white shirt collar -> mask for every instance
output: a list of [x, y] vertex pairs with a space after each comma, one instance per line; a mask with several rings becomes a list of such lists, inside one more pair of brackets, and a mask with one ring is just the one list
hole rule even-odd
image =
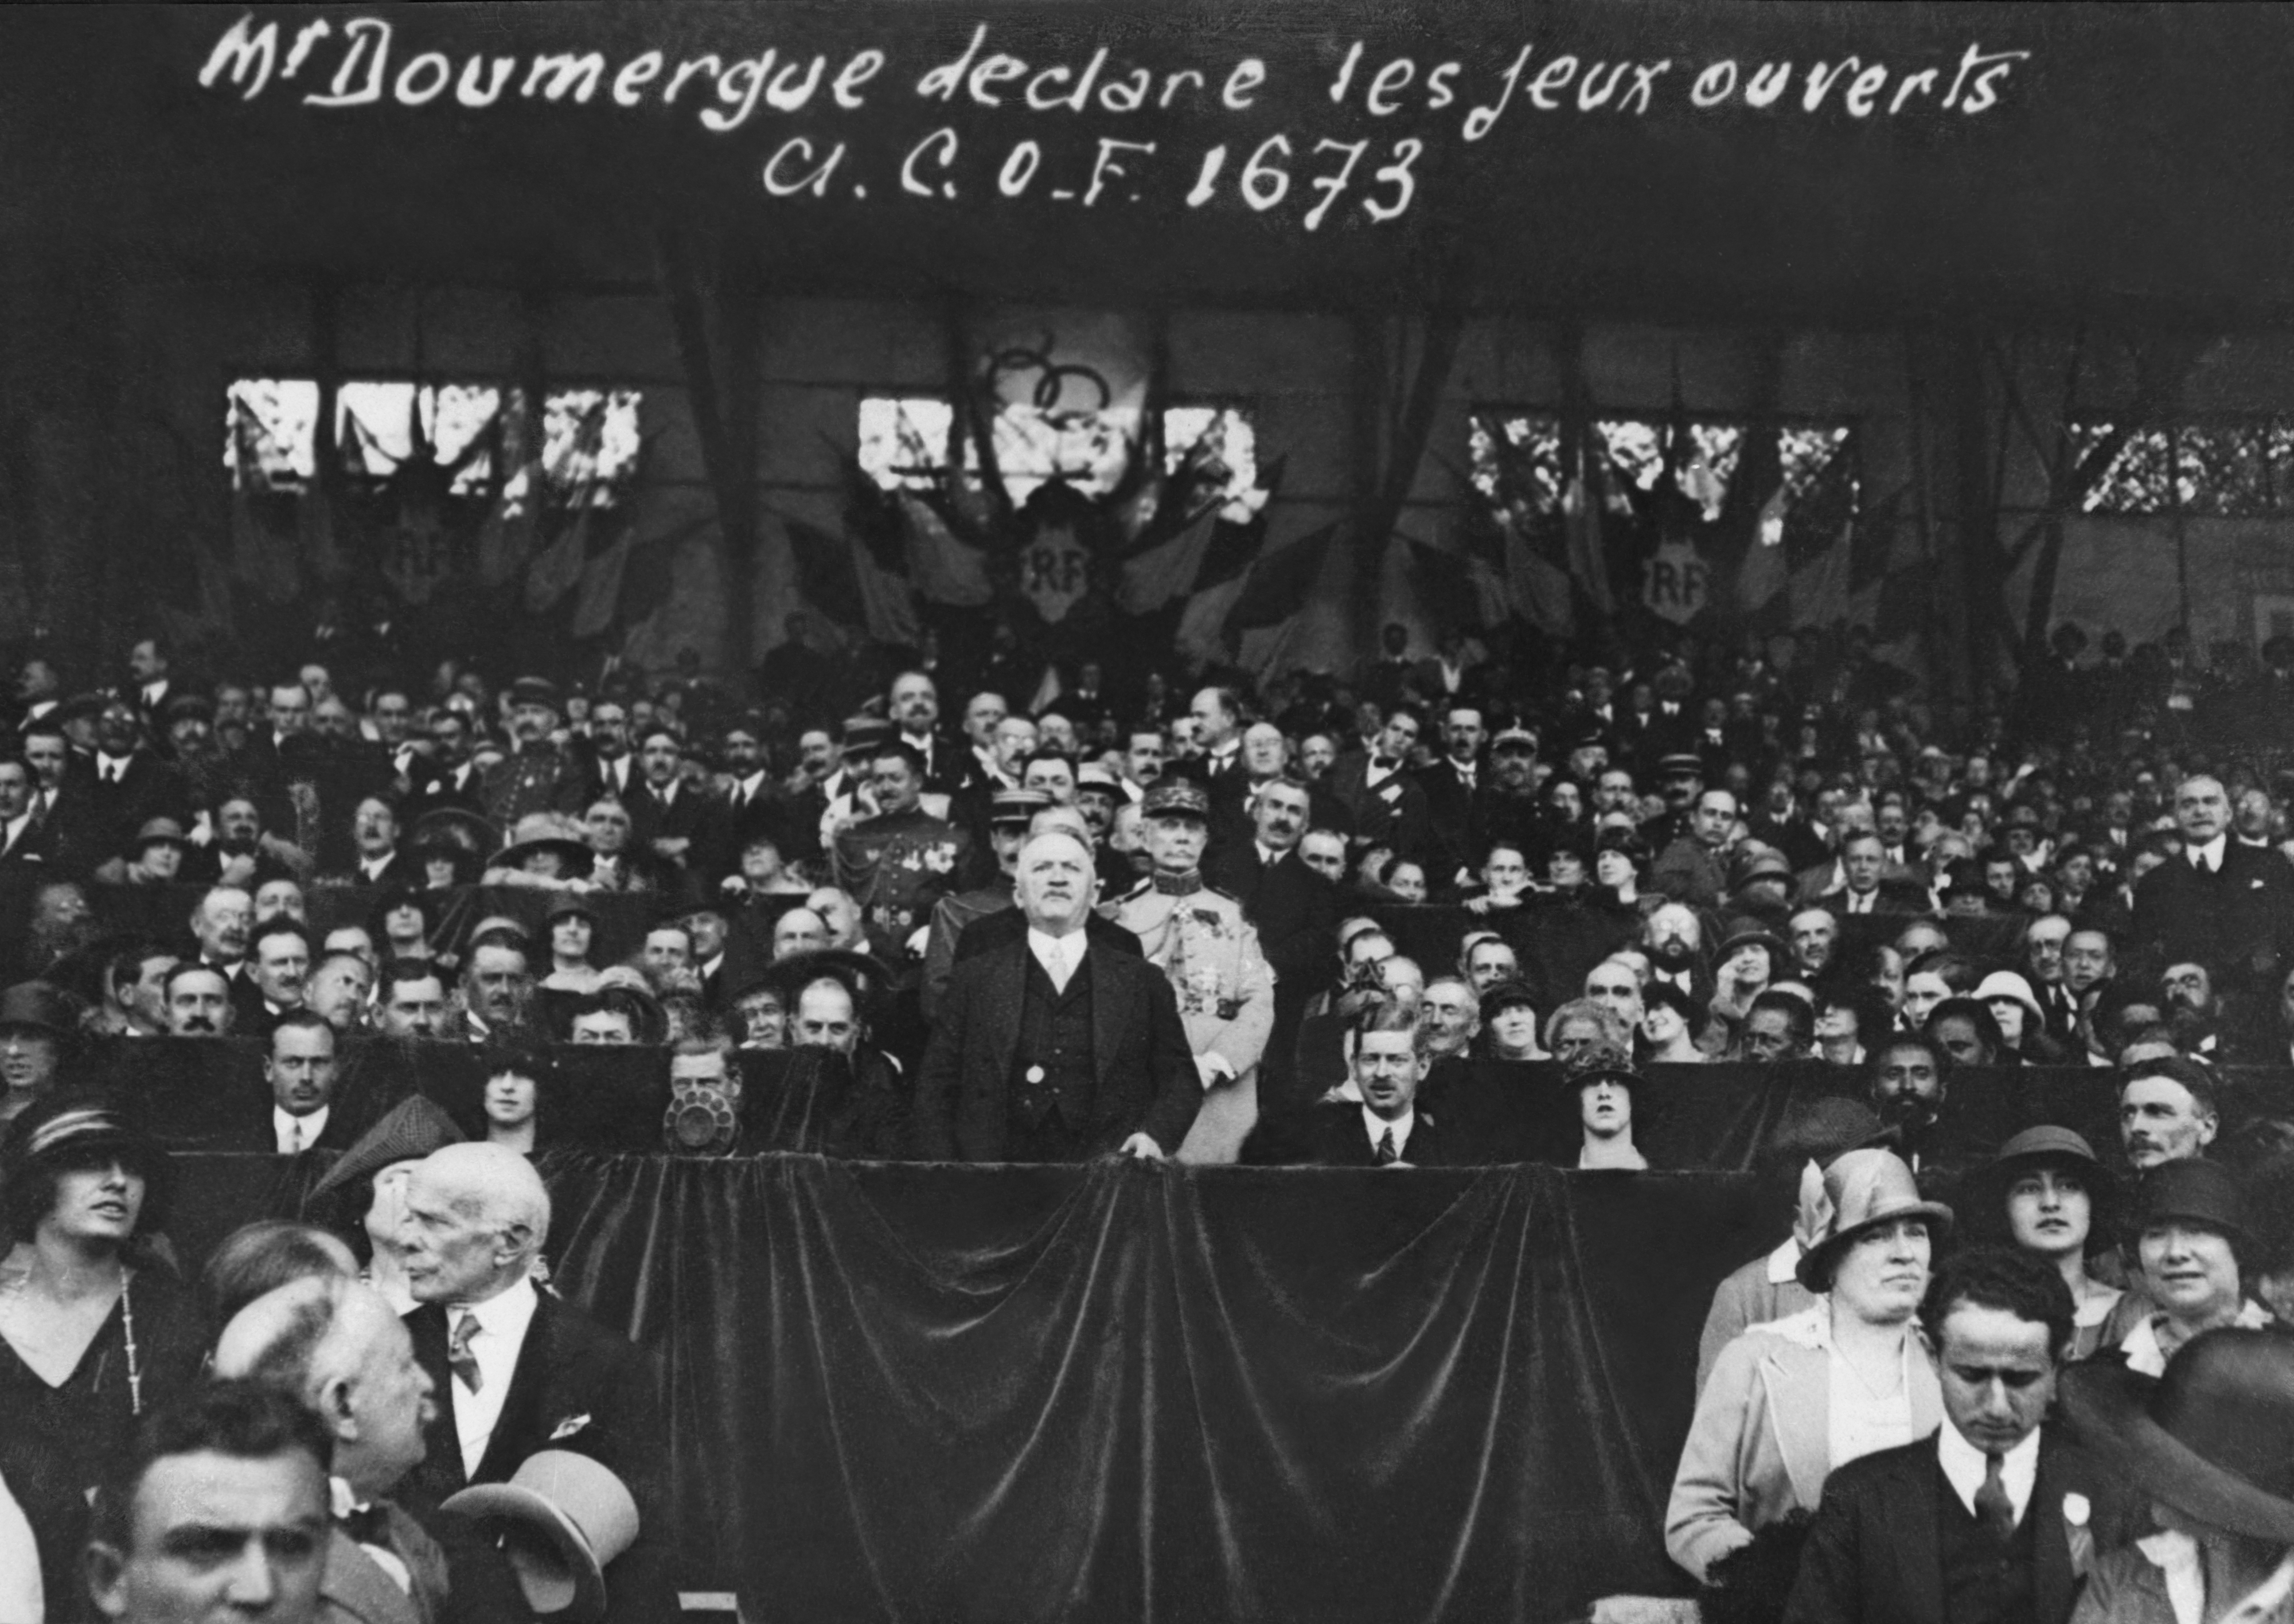
[[1030, 951], [1056, 985], [1064, 987], [1066, 978], [1080, 965], [1086, 940], [1085, 932], [1079, 930], [1062, 937], [1054, 937], [1031, 926], [1026, 934]]
[[1272, 850], [1261, 842], [1253, 840], [1261, 863], [1263, 866], [1271, 866], [1279, 862], [1284, 854]]
[[1374, 1150], [1387, 1132], [1392, 1132], [1397, 1158], [1403, 1155], [1415, 1124], [1414, 1107], [1405, 1108], [1400, 1116], [1390, 1119], [1379, 1116], [1365, 1104], [1362, 1108], [1362, 1115], [1370, 1144]]
[[[1947, 1414], [1938, 1432], [1938, 1458], [1942, 1470], [1962, 1504], [1972, 1515], [1977, 1514], [1975, 1498], [1987, 1476], [1989, 1457], [1960, 1434]], [[2034, 1491], [2040, 1444], [2040, 1429], [2036, 1427], [2002, 1458], [2001, 1478], [2018, 1525], [2021, 1524]]]
[[521, 1342], [538, 1306], [538, 1294], [530, 1277], [522, 1277], [496, 1295], [480, 1302], [451, 1304], [449, 1309], [450, 1324], [460, 1313], [468, 1312], [478, 1320], [481, 1329], [489, 1336], [498, 1336], [515, 1344]]
[[2212, 872], [2219, 872], [2225, 855], [2228, 835], [2226, 831], [2204, 844], [2186, 848], [2186, 855], [2194, 865], [2203, 862], [2206, 868]]
[[295, 1136], [298, 1133], [301, 1148], [307, 1150], [325, 1131], [331, 1107], [322, 1107], [305, 1116], [297, 1116], [275, 1105], [273, 1116], [274, 1143], [282, 1154], [288, 1153], [285, 1148], [296, 1141]]

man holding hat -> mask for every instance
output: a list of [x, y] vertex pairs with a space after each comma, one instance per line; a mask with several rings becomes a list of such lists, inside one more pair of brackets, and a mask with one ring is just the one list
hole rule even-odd
[[1193, 780], [1174, 778], [1150, 788], [1142, 805], [1153, 873], [1105, 910], [1110, 918], [1138, 936], [1149, 960], [1170, 980], [1207, 1096], [1181, 1154], [1184, 1160], [1232, 1162], [1257, 1118], [1257, 1072], [1273, 1027], [1274, 976], [1258, 946], [1257, 933], [1237, 898], [1203, 884], [1199, 864], [1208, 838], [1209, 792]]
[[471, 1485], [508, 1482], [538, 1454], [563, 1450], [586, 1456], [622, 1482], [639, 1514], [630, 1548], [603, 1567], [609, 1624], [655, 1624], [678, 1617], [658, 1473], [661, 1424], [652, 1376], [639, 1349], [557, 1297], [537, 1290], [532, 1275], [551, 1220], [549, 1193], [528, 1157], [500, 1146], [468, 1142], [440, 1149], [415, 1168], [406, 1187], [406, 1266], [418, 1306], [405, 1320], [437, 1399], [422, 1464], [408, 1480], [407, 1500], [419, 1512]]
[[530, 675], [515, 680], [508, 691], [511, 751], [484, 774], [480, 792], [481, 808], [496, 825], [508, 829], [530, 814], [549, 811], [572, 816], [582, 811], [586, 777], [580, 763], [551, 739], [557, 724], [559, 702], [555, 685]]
[[1851, 1461], [1826, 1480], [1784, 1618], [1786, 1624], [1989, 1624], [2007, 1620], [2060, 1624], [2070, 1617], [2098, 1531], [2124, 1522], [2114, 1478], [2046, 1420], [2072, 1333], [2072, 1302], [2060, 1274], [2041, 1259], [1997, 1246], [1971, 1248], [1943, 1264], [1920, 1310], [1940, 1387], [1943, 1419], [1932, 1434]]

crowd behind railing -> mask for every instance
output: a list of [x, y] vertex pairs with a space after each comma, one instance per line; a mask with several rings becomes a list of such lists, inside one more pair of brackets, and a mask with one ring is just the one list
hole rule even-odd
[[[164, 1203], [169, 1123], [121, 1049], [144, 1038], [252, 1040], [221, 1147], [279, 1156], [335, 1152], [365, 1289], [404, 1313], [442, 1405], [423, 1489], [377, 1465], [369, 1486], [424, 1509], [522, 1464], [484, 1446], [476, 1304], [513, 1300], [524, 1337], [548, 1203], [531, 1162], [586, 1084], [560, 1045], [653, 1048], [668, 1072], [654, 1147], [691, 1156], [787, 1147], [759, 1128], [744, 1051], [785, 1050], [804, 1062], [808, 1148], [866, 1158], [1432, 1165], [1533, 1158], [1615, 1173], [1653, 1165], [1636, 1123], [1696, 1088], [1695, 1067], [1828, 1064], [1842, 1084], [1776, 1127], [1761, 1164], [1791, 1186], [1792, 1238], [1723, 1283], [1705, 1333], [1698, 1413], [1669, 1517], [1670, 1548], [1701, 1579], [1817, 1502], [1824, 1471], [1964, 1418], [1923, 1361], [1967, 1303], [2046, 1324], [2046, 1362], [2095, 1356], [2156, 1378], [2185, 1343], [2294, 1310], [2294, 1116], [2242, 1070], [2294, 1066], [2294, 879], [2282, 753], [2294, 726], [2294, 646], [2201, 669], [2180, 640], [2094, 659], [2065, 627], [2003, 710], [1937, 712], [1852, 637], [1820, 648], [1677, 646], [1533, 682], [1456, 636], [1421, 659], [1396, 627], [1357, 670], [1270, 680], [1021, 664], [1006, 649], [981, 668], [782, 656], [746, 700], [697, 677], [580, 686], [468, 666], [192, 678], [143, 638], [116, 685], [68, 695], [47, 659], [24, 662], [0, 771], [0, 1076], [14, 1252], [0, 1268], [1, 1383], [37, 1415], [0, 1444], [0, 1473], [29, 1512], [52, 1594], [75, 1595], [88, 1483], [131, 1456], [130, 1425], [207, 1322], [138, 1249]], [[1954, 1109], [1952, 1087], [2011, 1068], [2105, 1073], [2116, 1118], [2015, 1124]], [[643, 1416], [618, 1409], [594, 1453], [644, 1502], [654, 1474]], [[296, 1316], [365, 1321], [338, 1282], [245, 1334], [258, 1373]], [[289, 1230], [250, 1247], [255, 1283], [297, 1290], [318, 1238]], [[1769, 1413], [1820, 1366], [1833, 1407], [1812, 1437]], [[606, 1559], [625, 1599], [664, 1582], [641, 1534]], [[1953, 1227], [1997, 1243], [1957, 1276], [1929, 1267]], [[395, 1086], [346, 1084], [354, 1050], [400, 1056]], [[424, 1072], [472, 1074], [450, 1110]]]

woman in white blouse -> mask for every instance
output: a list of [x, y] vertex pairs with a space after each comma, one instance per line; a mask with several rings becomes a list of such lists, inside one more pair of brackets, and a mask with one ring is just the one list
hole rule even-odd
[[1798, 1271], [1801, 1283], [1821, 1299], [1802, 1312], [1746, 1330], [1722, 1351], [1701, 1394], [1667, 1509], [1665, 1539], [1672, 1557], [1701, 1581], [1717, 1559], [1750, 1542], [1754, 1531], [1802, 1507], [1814, 1510], [1829, 1472], [1861, 1456], [1920, 1438], [1940, 1424], [1939, 1384], [1916, 1330], [1916, 1314], [1930, 1278], [1933, 1238], [1953, 1221], [1949, 1208], [1922, 1198], [1909, 1168], [1889, 1150], [1849, 1150], [1819, 1173], [1812, 1163], [1803, 1174], [1795, 1234], [1805, 1248]]

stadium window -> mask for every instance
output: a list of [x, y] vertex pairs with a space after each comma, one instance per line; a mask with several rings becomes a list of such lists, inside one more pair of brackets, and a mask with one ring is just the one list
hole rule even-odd
[[[2200, 516], [2274, 516], [2294, 511], [2294, 418], [2255, 416], [2182, 420], [2134, 429], [2081, 501], [2085, 512], [2127, 515], [2178, 514]], [[2070, 423], [2070, 438], [2074, 456], [2081, 459], [2117, 432], [2106, 418], [2082, 418]]]
[[[354, 379], [343, 382], [336, 390], [335, 437], [345, 475], [353, 486], [381, 485], [415, 455], [418, 439], [451, 475], [449, 492], [460, 497], [484, 497], [495, 482], [494, 457], [500, 451], [513, 486], [522, 475], [522, 438], [530, 432], [524, 391], [481, 383], [420, 384], [402, 380]], [[636, 473], [640, 451], [640, 393], [628, 390], [564, 389], [545, 394], [540, 459], [548, 489], [559, 502], [612, 506]], [[274, 491], [302, 491], [316, 474], [320, 390], [313, 379], [246, 378], [235, 381], [227, 391], [224, 459], [233, 483]]]
[[[1566, 477], [1559, 417], [1550, 412], [1488, 410], [1474, 413], [1469, 428], [1469, 476], [1474, 486], [1493, 502], [1543, 514], [1559, 507]], [[1708, 522], [1719, 519], [1746, 451], [1752, 427], [1743, 419], [1691, 418], [1679, 459], [1680, 489], [1696, 499]], [[1616, 475], [1644, 492], [1654, 490], [1664, 475], [1673, 424], [1667, 417], [1610, 417], [1597, 420], [1593, 427]], [[1824, 474], [1852, 449], [1853, 426], [1837, 422], [1800, 422], [1784, 424], [1777, 431], [1778, 461], [1789, 499], [1796, 503], [1816, 490]], [[1853, 483], [1853, 460], [1838, 467]], [[1623, 497], [1613, 491], [1612, 507]]]
[[[1048, 479], [1064, 477], [1084, 491], [1102, 493], [1121, 480], [1139, 436], [1139, 413], [1127, 408], [1078, 411], [1053, 411], [1017, 402], [1000, 408], [992, 426], [991, 439], [1001, 479], [1014, 501], [1021, 501]], [[866, 396], [858, 402], [858, 457], [861, 469], [885, 490], [928, 489], [946, 477], [954, 412], [948, 400], [927, 396]], [[1167, 472], [1176, 469], [1194, 448], [1225, 469], [1222, 491], [1235, 500], [1257, 489], [1259, 476], [1254, 422], [1248, 408], [1237, 404], [1201, 403], [1167, 407], [1162, 419]], [[967, 438], [960, 450], [965, 474], [978, 475], [978, 448]]]

